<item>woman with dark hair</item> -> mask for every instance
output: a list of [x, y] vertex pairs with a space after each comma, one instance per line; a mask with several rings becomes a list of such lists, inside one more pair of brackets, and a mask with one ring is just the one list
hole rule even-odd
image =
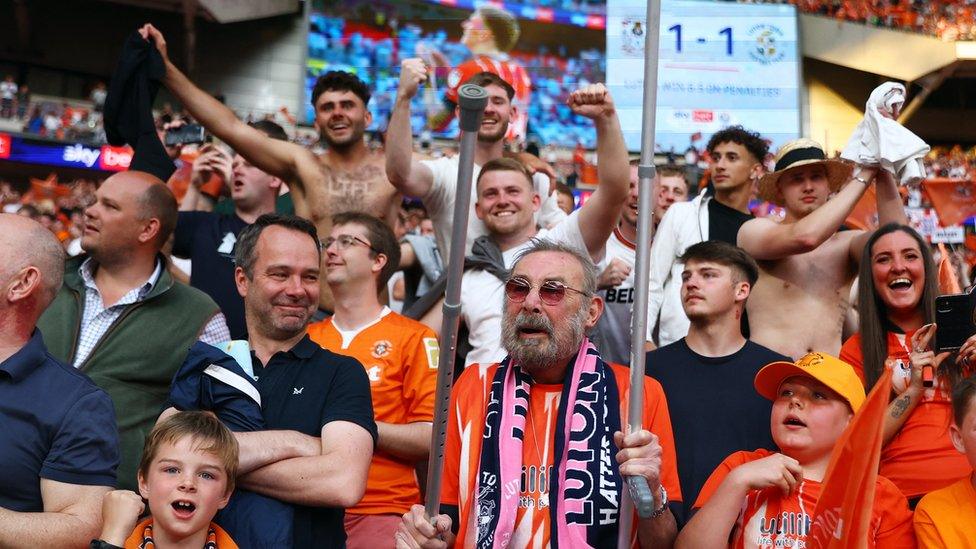
[[[926, 493], [946, 486], [967, 475], [971, 470], [965, 457], [954, 449], [949, 434], [952, 413], [950, 399], [952, 389], [962, 376], [961, 368], [976, 356], [976, 336], [967, 341], [958, 357], [947, 360], [949, 353], [935, 354], [927, 348], [935, 333], [935, 301], [938, 294], [937, 272], [929, 246], [912, 227], [892, 223], [879, 228], [867, 241], [860, 264], [858, 298], [861, 329], [844, 343], [840, 357], [852, 365], [870, 390], [887, 368], [892, 370], [892, 394], [884, 425], [880, 473], [892, 481], [913, 504]], [[933, 368], [935, 379], [932, 387], [924, 387], [921, 371], [927, 366]]]

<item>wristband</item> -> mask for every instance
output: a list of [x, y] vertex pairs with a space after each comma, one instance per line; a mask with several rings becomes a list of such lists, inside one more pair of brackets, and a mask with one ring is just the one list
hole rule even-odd
[[655, 519], [659, 517], [664, 514], [668, 507], [669, 502], [666, 490], [663, 485], [660, 485], [661, 501], [661, 506], [652, 513], [650, 517], [651, 519]]
[[869, 187], [870, 183], [870, 182], [860, 177], [860, 173], [853, 175], [852, 178], [853, 179], [862, 183]]

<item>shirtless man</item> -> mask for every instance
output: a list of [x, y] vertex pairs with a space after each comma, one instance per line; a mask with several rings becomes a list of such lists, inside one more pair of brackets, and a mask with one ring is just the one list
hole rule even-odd
[[891, 222], [908, 223], [895, 180], [882, 170], [860, 168], [853, 175], [851, 165], [835, 160], [827, 160], [821, 146], [807, 138], [785, 144], [777, 153], [775, 171], [760, 180], [760, 198], [785, 207], [786, 215], [782, 224], [766, 218], [753, 219], [743, 224], [738, 234], [738, 244], [756, 259], [760, 267], [760, 277], [746, 305], [752, 341], [791, 357], [798, 358], [813, 350], [839, 355], [844, 319], [849, 306], [850, 288], [856, 274], [859, 260], [869, 232], [857, 230], [837, 231], [875, 177], [880, 226]]
[[[168, 58], [165, 39], [157, 29], [148, 24], [140, 29], [140, 34], [155, 44], [164, 60], [167, 69], [162, 83], [181, 101], [188, 112], [210, 132], [229, 145], [254, 166], [285, 181], [292, 193], [296, 214], [312, 221], [320, 234], [330, 235], [332, 215], [348, 211], [360, 211], [382, 219], [393, 228], [396, 221], [402, 198], [386, 177], [384, 155], [369, 150], [362, 138], [373, 117], [367, 108], [370, 92], [364, 83], [350, 73], [331, 71], [320, 77], [313, 89], [312, 102], [315, 112], [315, 127], [329, 149], [320, 157], [298, 144], [272, 139], [238, 119], [232, 111], [195, 85]], [[332, 311], [333, 298], [324, 277], [320, 281], [320, 308]]]

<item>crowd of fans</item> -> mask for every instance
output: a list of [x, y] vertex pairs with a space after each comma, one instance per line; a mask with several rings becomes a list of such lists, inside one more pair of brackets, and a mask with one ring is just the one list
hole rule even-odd
[[[596, 137], [594, 159], [580, 146], [554, 170], [554, 148], [509, 151], [505, 139], [516, 118], [517, 89], [498, 72], [480, 70], [467, 79], [487, 94], [469, 167], [454, 150], [426, 146], [411, 122], [424, 105], [422, 85], [437, 73], [422, 57], [399, 56], [381, 145], [366, 139], [377, 89], [350, 72], [332, 69], [316, 78], [311, 95], [319, 151], [270, 120], [244, 120], [189, 79], [167, 56], [163, 34], [148, 24], [138, 32], [162, 57], [162, 83], [186, 111], [159, 114], [157, 138], [135, 134], [132, 168], [98, 181], [31, 180], [30, 186], [0, 185], [0, 448], [0, 547], [296, 547], [301, 548], [604, 547], [623, 539], [638, 547], [810, 547], [822, 536], [869, 547], [963, 547], [976, 543], [976, 343], [969, 300], [945, 250], [938, 252], [911, 226], [900, 172], [834, 159], [813, 139], [796, 139], [771, 152], [768, 139], [742, 126], [723, 127], [681, 165], [661, 165], [654, 183], [654, 211], [639, 212], [638, 165], [628, 155], [613, 97], [603, 84], [578, 81], [561, 105]], [[635, 297], [638, 221], [645, 214], [653, 226], [645, 334], [631, 334]], [[938, 147], [925, 162], [930, 174], [966, 180], [972, 154]], [[192, 119], [214, 135], [214, 142], [166, 145], [166, 136]], [[466, 24], [494, 42], [503, 15], [485, 5]], [[596, 188], [578, 205], [557, 178], [566, 165]], [[936, 323], [938, 294], [953, 294], [964, 320]], [[844, 226], [864, 200], [874, 209], [877, 228]], [[463, 169], [473, 168], [471, 201], [455, 209]], [[440, 349], [439, 329], [462, 323], [457, 348]], [[432, 448], [434, 410], [446, 408], [446, 437]], [[450, 398], [436, 403], [438, 373], [456, 375]], [[424, 493], [426, 462], [435, 456], [443, 461]], [[121, 112], [118, 132], [149, 112]], [[779, 212], [775, 220], [750, 212], [757, 201]], [[631, 516], [620, 515], [625, 492], [638, 500]], [[436, 490], [439, 506], [431, 517], [422, 505]], [[459, 282], [445, 276], [451, 263], [465, 266]], [[639, 427], [627, 428], [629, 408], [641, 409]], [[467, 227], [455, 227], [455, 210], [468, 210]], [[689, 169], [701, 163], [707, 176], [700, 186]]]
[[872, 26], [892, 28], [917, 32], [933, 35], [947, 41], [968, 40], [976, 39], [976, 5], [970, 0], [789, 0], [789, 3], [794, 4], [803, 12], [825, 15], [845, 21], [864, 23]]

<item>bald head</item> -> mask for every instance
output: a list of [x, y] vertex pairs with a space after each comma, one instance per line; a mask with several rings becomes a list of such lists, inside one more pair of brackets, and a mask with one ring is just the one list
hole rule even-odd
[[153, 257], [163, 246], [175, 228], [177, 216], [177, 205], [172, 193], [162, 181], [152, 175], [142, 172], [129, 171], [116, 174], [105, 180], [96, 192], [96, 203], [86, 209], [86, 230], [82, 238], [82, 247], [101, 263], [107, 263], [111, 257], [119, 261], [127, 261], [135, 252], [141, 257]]
[[29, 218], [12, 214], [0, 214], [0, 291], [4, 292], [2, 306], [6, 306], [12, 301], [35, 302], [38, 316], [51, 302], [61, 286], [64, 269], [65, 253], [57, 238], [39, 223]]

